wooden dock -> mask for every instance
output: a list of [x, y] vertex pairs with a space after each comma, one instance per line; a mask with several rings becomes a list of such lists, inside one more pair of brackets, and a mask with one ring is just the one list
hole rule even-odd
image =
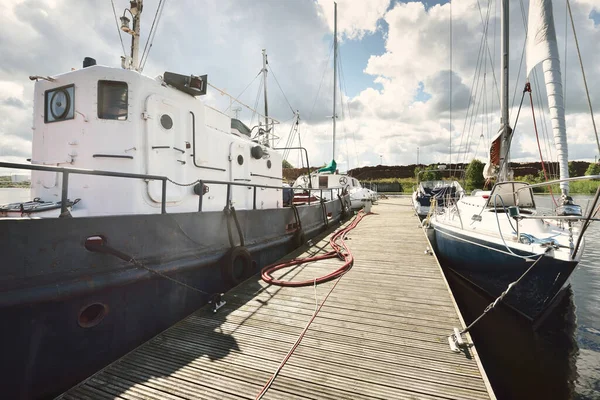
[[[338, 283], [300, 344], [263, 399], [491, 399], [495, 398], [474, 347], [465, 353], [450, 352], [447, 338], [455, 327], [465, 327], [435, 256], [425, 252], [429, 245], [407, 198], [381, 200], [349, 235], [347, 242], [355, 257], [354, 266]], [[256, 276], [224, 295], [227, 304], [214, 315], [206, 306], [62, 395], [60, 399], [254, 399], [279, 365], [315, 311], [315, 292], [319, 304], [335, 282], [330, 282], [314, 287], [297, 288], [269, 286]], [[333, 259], [294, 268], [275, 275], [297, 280], [312, 279], [338, 268], [340, 261]], [[325, 252], [329, 240], [322, 239], [304, 255]]]

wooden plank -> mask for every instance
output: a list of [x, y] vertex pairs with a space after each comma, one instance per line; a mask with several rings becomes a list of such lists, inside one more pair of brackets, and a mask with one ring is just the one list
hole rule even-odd
[[[454, 354], [449, 349], [447, 339], [453, 328], [464, 324], [435, 257], [425, 253], [429, 244], [406, 199], [389, 199], [380, 203], [347, 237], [355, 258], [353, 268], [342, 277], [299, 345], [263, 399], [438, 399], [495, 399], [474, 348], [464, 354]], [[225, 295], [226, 305], [214, 314], [203, 308], [63, 395], [64, 399], [202, 399], [253, 399], [270, 377], [313, 315], [317, 302], [321, 302], [335, 282], [329, 282], [313, 287], [292, 288], [271, 286], [254, 276]], [[328, 273], [342, 266], [340, 260], [330, 259], [276, 272], [273, 276], [296, 280], [309, 280]], [[323, 254], [329, 250], [329, 237], [314, 239], [315, 246], [290, 254], [286, 258]]]

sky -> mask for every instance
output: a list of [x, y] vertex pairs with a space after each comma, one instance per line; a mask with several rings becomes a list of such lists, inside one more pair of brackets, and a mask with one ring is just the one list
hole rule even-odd
[[[500, 5], [498, 1], [470, 0], [409, 2], [396, 0], [338, 0], [339, 82], [337, 110], [336, 160], [342, 171], [360, 166], [469, 161], [475, 157], [485, 161], [490, 137], [498, 130], [500, 119], [498, 87], [499, 71]], [[268, 93], [270, 115], [281, 122], [277, 129], [280, 146], [286, 144], [294, 109], [300, 113], [299, 134], [313, 165], [325, 164], [332, 158], [333, 36], [333, 2], [328, 0], [166, 0], [143, 74], [153, 77], [168, 71], [184, 74], [208, 75], [209, 82], [263, 112], [260, 90], [261, 51], [266, 48], [269, 62]], [[122, 49], [110, 1], [22, 0], [3, 0], [0, 16], [0, 161], [23, 162], [31, 156], [33, 85], [27, 76], [59, 74], [81, 66], [84, 56], [94, 57], [99, 64], [119, 68]], [[553, 5], [559, 51], [566, 90], [566, 106], [569, 159], [592, 161], [599, 155], [571, 28], [567, 23], [565, 0], [554, 0]], [[571, 0], [571, 6], [597, 124], [600, 128], [600, 52], [596, 51], [600, 38], [600, 2], [596, 0]], [[525, 79], [520, 63], [525, 35], [523, 9], [528, 9], [528, 0], [510, 2], [510, 85], [511, 123], [514, 124]], [[539, 155], [529, 100], [525, 97], [511, 148], [512, 161], [539, 161]], [[555, 159], [542, 72], [539, 65], [531, 81], [542, 150], [545, 159]], [[140, 41], [145, 44], [159, 0], [145, 0]], [[233, 109], [225, 98], [211, 89], [200, 101], [234, 115]], [[243, 107], [238, 116], [250, 126], [256, 125], [257, 117]], [[129, 2], [113, 0], [119, 17]], [[298, 166], [299, 155], [291, 153], [288, 161]], [[129, 52], [130, 38], [123, 34], [125, 48]], [[482, 42], [484, 56], [478, 61]]]

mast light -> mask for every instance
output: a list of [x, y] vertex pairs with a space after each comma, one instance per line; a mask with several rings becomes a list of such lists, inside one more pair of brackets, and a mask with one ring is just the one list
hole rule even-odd
[[120, 16], [121, 24], [121, 30], [129, 34], [134, 34], [134, 32], [129, 28], [130, 19], [124, 15], [121, 18]]

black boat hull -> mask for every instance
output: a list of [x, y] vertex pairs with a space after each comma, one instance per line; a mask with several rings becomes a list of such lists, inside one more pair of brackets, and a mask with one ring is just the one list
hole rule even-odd
[[[531, 266], [532, 262], [509, 254], [505, 248], [491, 242], [458, 233], [435, 225], [434, 230], [436, 253], [443, 265], [452, 270], [463, 278], [490, 295], [492, 300], [501, 295], [507, 288], [509, 284], [516, 281]], [[503, 301], [507, 305], [532, 322], [539, 323], [569, 284], [569, 278], [577, 265], [577, 261], [564, 261], [549, 257], [543, 257], [517, 285], [512, 287], [510, 291]], [[522, 256], [530, 256], [532, 253], [518, 252]]]
[[[0, 220], [0, 252], [1, 256], [0, 305], [2, 356], [0, 372], [4, 397], [14, 399], [40, 398], [57, 395], [125, 354], [207, 303], [213, 294], [224, 292], [270, 263], [290, 252], [300, 244], [293, 209], [287, 208], [275, 210], [238, 210], [237, 215], [251, 261], [251, 268], [238, 275], [227, 256], [231, 248], [225, 212], [215, 212], [29, 220]], [[340, 220], [342, 213], [340, 200], [298, 208], [305, 240], [323, 231], [326, 225]], [[200, 293], [112, 255], [89, 251], [85, 247], [86, 238], [99, 235], [112, 247], [132, 257], [143, 265], [206, 293]], [[230, 220], [235, 246], [239, 246], [239, 237], [234, 223]]]

